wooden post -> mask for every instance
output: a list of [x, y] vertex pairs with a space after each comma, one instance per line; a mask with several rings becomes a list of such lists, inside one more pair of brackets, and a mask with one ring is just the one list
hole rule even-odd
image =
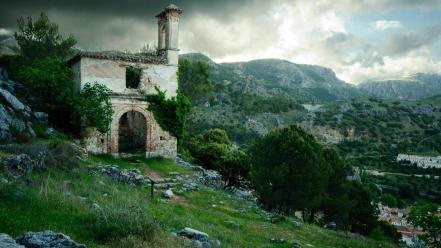
[[151, 186], [151, 200], [155, 199], [154, 198], [154, 187], [155, 181], [151, 179], [150, 178]]

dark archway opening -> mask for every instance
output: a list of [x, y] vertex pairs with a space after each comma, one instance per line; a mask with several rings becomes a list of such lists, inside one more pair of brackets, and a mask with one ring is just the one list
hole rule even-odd
[[119, 148], [119, 152], [125, 153], [129, 153], [144, 152], [146, 147], [146, 118], [140, 113], [135, 111], [131, 111], [122, 115], [119, 121], [119, 142], [118, 146]]

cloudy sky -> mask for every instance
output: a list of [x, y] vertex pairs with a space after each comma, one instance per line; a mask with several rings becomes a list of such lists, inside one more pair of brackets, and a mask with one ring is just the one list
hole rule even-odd
[[180, 45], [182, 52], [202, 52], [218, 62], [244, 61], [261, 58], [281, 58], [297, 63], [316, 64], [332, 68], [340, 78], [352, 83], [358, 83], [370, 78], [396, 78], [410, 75], [417, 72], [430, 72], [441, 73], [441, 0], [247, 0], [176, 0], [172, 1], [154, 0], [56, 0], [13, 0], [0, 2], [0, 36], [11, 34], [16, 26], [16, 19], [21, 16], [35, 16], [44, 11], [51, 20], [58, 23], [63, 33], [72, 33], [77, 39], [79, 48], [91, 50], [137, 50], [144, 44], [156, 44], [157, 27], [154, 15], [171, 2], [183, 8], [184, 12], [181, 20]]

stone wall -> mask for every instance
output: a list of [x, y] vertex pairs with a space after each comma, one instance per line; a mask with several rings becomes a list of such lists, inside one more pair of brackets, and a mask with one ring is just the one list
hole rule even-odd
[[[113, 91], [114, 95], [111, 98], [111, 103], [113, 107], [114, 113], [110, 131], [106, 134], [101, 134], [93, 129], [85, 129], [82, 133], [84, 145], [89, 152], [96, 153], [108, 153], [116, 155], [119, 153], [118, 135], [119, 131], [119, 123], [121, 116], [128, 112], [133, 111], [141, 113], [146, 120], [146, 157], [161, 156], [172, 159], [175, 159], [177, 151], [177, 139], [161, 128], [154, 118], [153, 114], [147, 110], [148, 104], [144, 99], [143, 94], [156, 94], [155, 85], [166, 92], [166, 97], [175, 97], [178, 86], [177, 79], [177, 65], [156, 64], [152, 64], [83, 57], [71, 66], [74, 72], [74, 79], [77, 83], [76, 89], [81, 89], [87, 83], [97, 82], [106, 86]], [[126, 88], [126, 67], [141, 68], [140, 83], [138, 89], [130, 89]]]
[[[159, 87], [161, 90], [166, 91], [166, 96], [171, 97], [176, 96], [176, 92], [178, 88], [177, 75], [177, 65], [159, 64], [150, 64], [112, 60], [83, 57], [71, 66], [74, 73], [74, 78], [77, 83], [76, 89], [82, 89], [86, 83], [92, 83], [96, 82], [105, 85], [115, 93], [122, 94], [138, 94], [142, 93], [147, 94], [156, 94], [155, 87]], [[141, 72], [140, 83], [137, 89], [132, 89], [126, 88], [126, 68], [128, 67], [140, 68]]]
[[111, 101], [114, 112], [110, 131], [106, 134], [101, 134], [93, 129], [88, 129], [84, 132], [83, 139], [83, 143], [88, 151], [94, 153], [109, 153], [115, 155], [119, 155], [119, 122], [121, 117], [127, 112], [134, 111], [143, 115], [146, 119], [146, 148], [145, 152], [147, 157], [153, 157], [160, 156], [171, 159], [175, 159], [177, 152], [177, 139], [161, 128], [154, 118], [153, 114], [147, 110], [148, 102], [144, 101], [142, 98], [134, 96], [127, 96], [121, 95], [119, 96], [112, 96]]

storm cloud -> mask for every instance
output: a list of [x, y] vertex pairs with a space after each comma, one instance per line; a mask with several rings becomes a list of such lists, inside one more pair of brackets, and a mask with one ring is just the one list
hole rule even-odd
[[[400, 28], [379, 30], [378, 39], [371, 40], [350, 31], [350, 17], [368, 13], [380, 13], [387, 18], [387, 13], [392, 10], [419, 11], [432, 11], [436, 9], [441, 12], [441, 0], [414, 1], [410, 0], [342, 0], [338, 1], [324, 0], [311, 1], [307, 0], [226, 0], [218, 1], [196, 0], [174, 0], [172, 2], [185, 10], [181, 19], [180, 46], [182, 52], [203, 52], [218, 62], [239, 61], [271, 57], [285, 59], [298, 63], [316, 64], [331, 67], [343, 79], [352, 82], [358, 82], [373, 76], [395, 76], [403, 72], [417, 72], [411, 65], [412, 61], [425, 64], [417, 69], [441, 70], [440, 59], [430, 55], [434, 46], [439, 43], [438, 24], [411, 30], [400, 22]], [[87, 50], [138, 50], [145, 44], [157, 44], [157, 27], [155, 15], [171, 2], [160, 0], [129, 0], [125, 1], [113, 0], [59, 0], [55, 1], [47, 0], [16, 0], [0, 2], [0, 36], [3, 37], [15, 31], [17, 18], [21, 16], [35, 16], [44, 11], [51, 20], [59, 24], [61, 31], [66, 34], [73, 34], [77, 39], [79, 48]], [[381, 19], [357, 24], [372, 32], [372, 23]]]

